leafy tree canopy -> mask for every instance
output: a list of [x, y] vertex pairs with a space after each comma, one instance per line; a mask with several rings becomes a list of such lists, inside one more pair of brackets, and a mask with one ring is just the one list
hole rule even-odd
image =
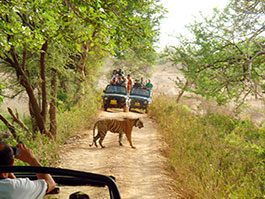
[[196, 21], [189, 25], [188, 28], [192, 36], [191, 37], [179, 36], [179, 44], [168, 51], [170, 55], [171, 60], [176, 63], [181, 63], [182, 70], [187, 80], [193, 83], [192, 91], [207, 97], [214, 98], [220, 103], [224, 103], [232, 99], [239, 101], [244, 100], [249, 94], [262, 96], [264, 91], [265, 63], [264, 65], [265, 49], [265, 22], [264, 3], [262, 0], [250, 1], [241, 0], [241, 1], [232, 0], [228, 6], [222, 11], [215, 9], [213, 17], [203, 17], [201, 21]]
[[[164, 11], [158, 0], [96, 0], [92, 1], [82, 0], [33, 0], [29, 1], [25, 0], [18, 1], [14, 0], [0, 0], [0, 72], [4, 72], [8, 76], [3, 83], [5, 88], [11, 88], [12, 92], [21, 92], [21, 88], [25, 91], [29, 98], [31, 115], [36, 121], [39, 130], [43, 133], [47, 133], [46, 128], [46, 119], [48, 104], [55, 105], [57, 82], [60, 86], [59, 93], [67, 94], [67, 99], [71, 105], [77, 102], [84, 91], [83, 87], [85, 82], [90, 81], [100, 65], [106, 56], [115, 55], [120, 59], [132, 51], [136, 58], [149, 61], [154, 53], [154, 42], [157, 38], [159, 21]], [[52, 107], [54, 117], [49, 119], [55, 122], [55, 108]], [[0, 96], [3, 96], [1, 91]]]

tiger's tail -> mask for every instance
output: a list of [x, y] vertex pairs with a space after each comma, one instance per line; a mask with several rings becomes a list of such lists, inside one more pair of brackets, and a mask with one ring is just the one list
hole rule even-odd
[[93, 134], [92, 143], [88, 146], [92, 147], [94, 143], [97, 147], [97, 145], [95, 139], [95, 131], [97, 127], [98, 123], [98, 120], [94, 125], [93, 130]]

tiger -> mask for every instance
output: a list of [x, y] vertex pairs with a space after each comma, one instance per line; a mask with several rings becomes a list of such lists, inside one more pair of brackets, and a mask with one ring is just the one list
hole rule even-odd
[[[113, 133], [119, 133], [119, 145], [122, 146], [122, 137], [124, 132], [126, 136], [128, 141], [129, 142], [131, 147], [135, 149], [137, 147], [133, 146], [131, 138], [132, 130], [134, 126], [139, 128], [140, 130], [143, 126], [144, 128], [143, 122], [138, 118], [136, 119], [124, 118], [124, 120], [108, 119], [103, 119], [99, 120], [94, 124], [93, 131], [93, 140], [89, 147], [92, 147], [94, 143], [97, 148], [97, 141], [99, 138], [99, 143], [102, 148], [105, 148], [102, 143], [107, 133], [107, 131], [109, 131]], [[95, 131], [97, 127], [98, 131], [98, 132], [96, 136], [95, 135]]]

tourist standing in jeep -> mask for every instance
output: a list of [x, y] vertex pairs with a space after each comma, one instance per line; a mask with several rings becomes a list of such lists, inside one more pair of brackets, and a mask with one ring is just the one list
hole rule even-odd
[[150, 79], [148, 79], [147, 83], [145, 85], [146, 88], [151, 89], [153, 88], [153, 84], [152, 84]]
[[132, 88], [132, 80], [130, 74], [128, 74], [127, 77], [127, 89], [129, 95]]

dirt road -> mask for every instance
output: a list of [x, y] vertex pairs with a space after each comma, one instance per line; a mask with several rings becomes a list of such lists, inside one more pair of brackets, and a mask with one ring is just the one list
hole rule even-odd
[[64, 152], [61, 157], [62, 162], [61, 167], [87, 171], [108, 175], [112, 175], [116, 177], [117, 184], [123, 199], [143, 199], [160, 198], [175, 199], [177, 196], [172, 189], [173, 183], [165, 168], [166, 164], [166, 160], [162, 153], [165, 148], [164, 142], [162, 141], [155, 124], [147, 115], [130, 112], [126, 113], [116, 110], [113, 112], [101, 112], [99, 117], [108, 118], [113, 117], [117, 118], [127, 116], [127, 117], [136, 118], [140, 117], [144, 123], [144, 128], [140, 129], [133, 128], [133, 143], [136, 147], [136, 149], [131, 148], [125, 137], [123, 140], [124, 146], [120, 147], [118, 143], [118, 134], [108, 133], [103, 143], [107, 147], [105, 148], [88, 147], [92, 140], [92, 130], [88, 130], [82, 135], [80, 139], [74, 140], [69, 140], [69, 143], [65, 145]]

